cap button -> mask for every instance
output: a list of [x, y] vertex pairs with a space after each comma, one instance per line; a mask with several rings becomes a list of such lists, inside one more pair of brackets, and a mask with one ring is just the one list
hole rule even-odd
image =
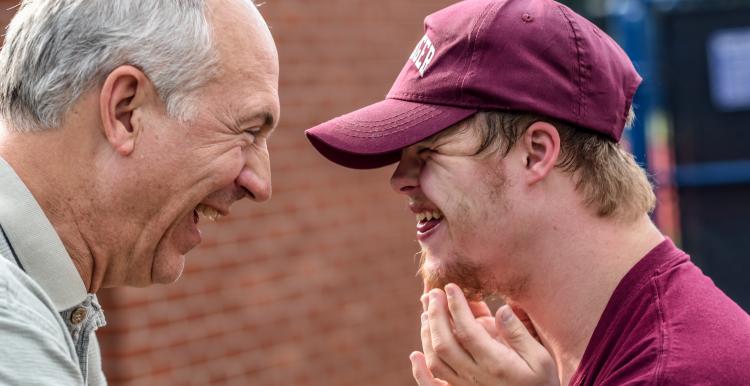
[[533, 17], [532, 15], [528, 13], [524, 13], [522, 16], [522, 20], [525, 22], [532, 22], [534, 18]]
[[70, 319], [71, 323], [76, 324], [76, 325], [82, 322], [85, 318], [87, 314], [87, 312], [85, 308], [81, 307], [79, 307], [72, 313]]

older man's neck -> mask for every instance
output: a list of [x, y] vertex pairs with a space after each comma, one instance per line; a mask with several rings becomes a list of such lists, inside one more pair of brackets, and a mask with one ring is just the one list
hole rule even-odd
[[0, 138], [0, 155], [10, 164], [32, 194], [57, 232], [78, 271], [87, 290], [92, 293], [97, 291], [101, 286], [103, 272], [97, 272], [90, 244], [85, 238], [82, 229], [86, 221], [87, 202], [91, 202], [88, 192], [91, 184], [92, 163], [85, 158], [90, 149], [85, 139], [75, 134], [65, 133], [63, 128], [30, 133], [20, 133], [4, 132]]
[[641, 218], [630, 224], [617, 223], [613, 221], [600, 219], [570, 225], [569, 231], [558, 233], [538, 244], [535, 256], [544, 256], [543, 262], [529, 284], [528, 291], [518, 299], [512, 299], [528, 313], [543, 343], [552, 354], [558, 368], [561, 384], [567, 385], [578, 366], [595, 328], [614, 290], [626, 273], [647, 253], [664, 239], [645, 213]]

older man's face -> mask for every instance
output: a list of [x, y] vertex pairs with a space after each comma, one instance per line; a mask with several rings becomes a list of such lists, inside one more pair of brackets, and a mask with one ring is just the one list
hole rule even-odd
[[151, 153], [149, 169], [144, 177], [143, 194], [133, 204], [151, 212], [137, 237], [132, 257], [127, 262], [125, 284], [136, 285], [171, 282], [179, 278], [184, 266], [184, 255], [202, 241], [198, 227], [201, 217], [211, 219], [219, 215], [227, 215], [233, 202], [246, 197], [259, 202], [271, 197], [271, 178], [267, 140], [279, 117], [277, 53], [269, 31], [257, 10], [241, 0], [216, 0], [211, 3], [211, 16], [220, 69], [218, 76], [196, 92], [193, 108], [193, 117], [187, 122], [180, 122], [168, 116], [164, 110], [154, 113], [143, 126], [152, 126], [142, 143]]

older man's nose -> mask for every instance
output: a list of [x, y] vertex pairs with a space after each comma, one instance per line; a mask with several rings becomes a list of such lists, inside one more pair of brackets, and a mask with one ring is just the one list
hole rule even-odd
[[244, 189], [249, 197], [255, 201], [260, 202], [268, 200], [272, 194], [272, 185], [270, 171], [266, 173], [257, 173], [245, 167], [240, 173], [236, 180], [237, 185]]

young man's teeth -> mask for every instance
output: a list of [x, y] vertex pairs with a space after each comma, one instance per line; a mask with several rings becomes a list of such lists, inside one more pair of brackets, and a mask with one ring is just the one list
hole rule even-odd
[[416, 214], [416, 219], [418, 223], [424, 222], [425, 221], [429, 221], [433, 219], [438, 219], [442, 218], [442, 214], [436, 211], [428, 211]]
[[201, 215], [212, 221], [216, 221], [220, 216], [219, 212], [215, 209], [205, 205], [201, 204], [200, 204], [196, 207], [196, 211]]

